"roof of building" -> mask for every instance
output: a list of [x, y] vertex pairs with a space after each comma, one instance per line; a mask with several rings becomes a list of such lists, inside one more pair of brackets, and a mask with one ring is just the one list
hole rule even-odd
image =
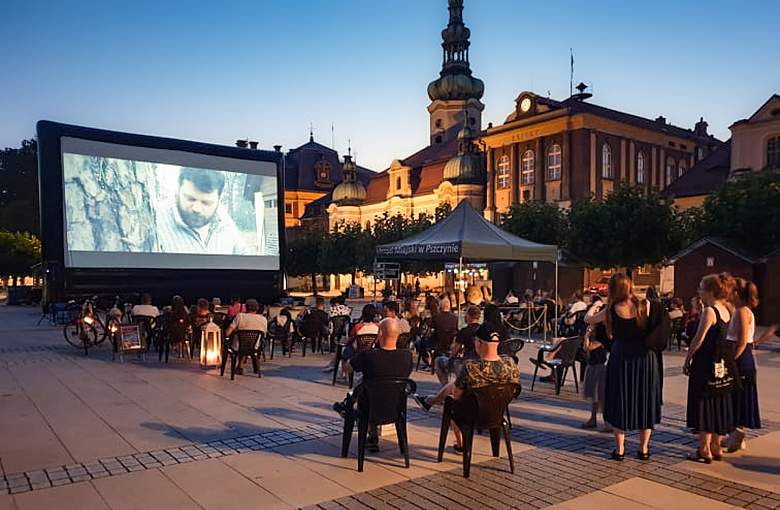
[[695, 164], [690, 170], [666, 187], [662, 193], [666, 196], [677, 198], [705, 195], [715, 192], [722, 188], [728, 178], [730, 166], [731, 145], [730, 139], [706, 157]]
[[[342, 164], [336, 151], [331, 148], [316, 142], [311, 138], [308, 142], [287, 152], [285, 176], [285, 189], [293, 191], [304, 191], [329, 192], [342, 181]], [[330, 166], [330, 186], [317, 185], [314, 166], [320, 160], [325, 160]], [[358, 182], [364, 185], [377, 173], [373, 170], [357, 165], [356, 169]]]
[[[524, 92], [518, 96], [532, 95], [536, 103], [546, 107], [545, 111], [568, 109], [570, 114], [591, 114], [641, 128], [664, 133], [673, 136], [695, 140], [704, 138], [693, 129], [684, 128], [668, 123], [664, 117], [659, 117], [654, 120], [613, 109], [573, 97], [560, 101]], [[496, 126], [492, 129], [507, 127], [513, 123], [534, 118], [532, 117], [519, 117], [516, 111], [507, 117], [507, 121], [500, 126]], [[711, 135], [703, 136], [717, 144], [721, 141]]]
[[742, 243], [732, 239], [720, 237], [704, 237], [693, 243], [672, 257], [671, 264], [683, 257], [687, 256], [705, 245], [710, 244], [715, 246], [751, 264], [763, 262], [770, 256], [776, 252], [776, 248], [767, 249], [759, 251], [749, 249]]

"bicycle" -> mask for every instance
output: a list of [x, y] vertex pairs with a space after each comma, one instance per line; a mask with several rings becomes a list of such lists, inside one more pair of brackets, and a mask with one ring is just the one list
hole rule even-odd
[[[77, 348], [83, 348], [86, 356], [88, 354], [88, 349], [99, 345], [105, 341], [108, 337], [117, 333], [119, 326], [109, 313], [95, 306], [96, 297], [84, 301], [80, 307], [78, 316], [65, 325], [63, 329], [63, 335], [68, 343]], [[71, 301], [69, 304], [76, 306], [75, 302]]]

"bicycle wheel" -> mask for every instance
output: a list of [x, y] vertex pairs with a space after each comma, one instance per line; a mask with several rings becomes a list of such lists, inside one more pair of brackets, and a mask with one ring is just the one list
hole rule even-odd
[[67, 342], [78, 349], [87, 348], [95, 344], [97, 340], [97, 332], [95, 328], [91, 326], [85, 326], [79, 319], [75, 319], [63, 327], [63, 334]]
[[109, 314], [107, 311], [100, 309], [95, 309], [93, 313], [96, 320], [93, 326], [95, 328], [97, 337], [95, 344], [98, 345], [105, 341], [109, 334], [109, 330], [108, 326], [109, 320]]

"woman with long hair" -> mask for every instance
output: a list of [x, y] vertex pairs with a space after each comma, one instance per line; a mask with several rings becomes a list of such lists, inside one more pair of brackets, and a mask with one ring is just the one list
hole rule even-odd
[[752, 309], [758, 306], [758, 288], [753, 282], [740, 278], [736, 278], [734, 291], [731, 297], [731, 301], [735, 309], [728, 327], [727, 340], [734, 345], [734, 355], [741, 382], [741, 388], [733, 393], [734, 412], [736, 429], [729, 437], [726, 443], [728, 452], [735, 452], [745, 448], [745, 428], [756, 429], [761, 428], [756, 378], [757, 373], [753, 352], [755, 329], [755, 319]]
[[648, 321], [649, 301], [638, 298], [634, 292], [632, 280], [626, 274], [616, 273], [609, 280], [607, 305], [599, 312], [585, 318], [586, 323], [593, 325], [604, 322], [608, 339], [613, 342], [607, 367], [604, 403], [604, 419], [613, 429], [616, 445], [611, 455], [612, 460], [622, 461], [624, 457], [625, 431], [640, 430], [640, 447], [636, 457], [641, 460], [650, 460], [649, 443], [653, 427], [661, 421], [661, 398], [659, 365], [656, 352], [646, 347], [644, 341]]
[[715, 460], [721, 460], [722, 452], [719, 437], [735, 431], [734, 416], [733, 394], [737, 380], [737, 374], [733, 346], [727, 342], [727, 332], [731, 314], [729, 299], [734, 287], [734, 278], [724, 273], [705, 276], [700, 282], [698, 291], [704, 305], [697, 331], [691, 343], [684, 365], [684, 373], [689, 376], [687, 415], [687, 426], [698, 434], [699, 444], [695, 453], [688, 456], [689, 460], [708, 464]]

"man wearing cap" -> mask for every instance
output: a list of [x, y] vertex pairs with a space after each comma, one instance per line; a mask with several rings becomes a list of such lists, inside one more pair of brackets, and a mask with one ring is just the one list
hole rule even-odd
[[[442, 403], [451, 394], [455, 400], [460, 399], [467, 391], [480, 388], [494, 384], [520, 383], [520, 376], [518, 367], [511, 358], [502, 358], [498, 353], [500, 338], [499, 334], [491, 324], [482, 324], [476, 332], [474, 345], [479, 358], [465, 360], [463, 366], [454, 383], [447, 384], [433, 397], [414, 395], [415, 399], [421, 407], [427, 411], [434, 405]], [[457, 427], [453, 424], [456, 440], [454, 447], [457, 452], [462, 452], [461, 434]]]

